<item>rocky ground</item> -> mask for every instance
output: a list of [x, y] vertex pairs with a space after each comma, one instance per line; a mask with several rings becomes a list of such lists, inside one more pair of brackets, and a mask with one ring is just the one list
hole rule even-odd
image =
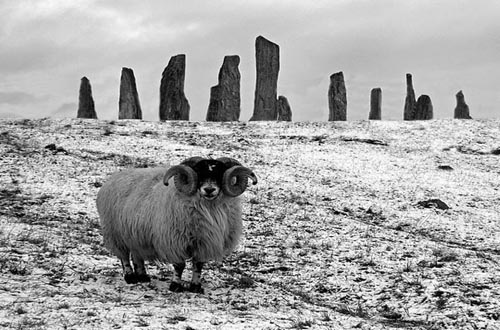
[[[0, 132], [0, 328], [19, 329], [347, 329], [500, 329], [500, 121], [450, 120], [407, 122], [349, 122], [299, 123], [267, 122], [235, 123], [113, 121], [64, 119], [16, 120], [1, 119]], [[205, 294], [169, 293], [170, 265], [151, 264], [152, 283], [127, 285], [122, 279], [118, 260], [103, 248], [95, 202], [97, 191], [109, 173], [125, 168], [173, 164], [192, 156], [231, 156], [253, 169], [261, 181], [244, 193], [244, 237], [237, 251], [221, 263], [210, 263], [204, 275]]]

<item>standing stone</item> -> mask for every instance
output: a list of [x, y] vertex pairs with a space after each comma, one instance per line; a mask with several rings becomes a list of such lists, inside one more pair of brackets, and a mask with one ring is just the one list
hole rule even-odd
[[79, 104], [77, 114], [77, 118], [88, 118], [97, 119], [91, 87], [90, 83], [87, 77], [82, 77], [81, 81], [79, 93]]
[[212, 87], [210, 93], [210, 99], [206, 119], [208, 121], [238, 121], [240, 114], [240, 80], [241, 76], [238, 67], [240, 60], [239, 56], [234, 55], [232, 56], [225, 56], [223, 63], [218, 76], [218, 85]]
[[206, 117], [206, 121], [225, 121], [221, 119], [221, 115], [220, 111], [223, 107], [222, 103], [221, 90], [221, 86], [219, 85], [215, 85], [217, 86], [212, 86], [210, 90], [210, 95], [209, 104]]
[[285, 96], [279, 96], [277, 101], [278, 111], [278, 118], [276, 118], [280, 121], [292, 121], [292, 113], [291, 108], [287, 99]]
[[254, 111], [250, 121], [266, 120], [276, 120], [278, 115], [277, 112], [277, 85], [279, 69], [279, 46], [261, 36], [257, 36], [255, 44], [256, 54], [256, 83], [254, 103]]
[[330, 83], [328, 92], [329, 114], [329, 121], [346, 121], [347, 103], [347, 96], [343, 73], [344, 72], [338, 72], [330, 75]]
[[381, 112], [382, 96], [382, 92], [381, 88], [374, 88], [371, 90], [370, 103], [370, 107], [369, 120], [381, 120]]
[[119, 107], [119, 119], [142, 119], [142, 113], [137, 90], [134, 74], [132, 69], [123, 67], [122, 69], [120, 86]]
[[406, 77], [407, 92], [406, 96], [404, 110], [404, 120], [415, 120], [416, 104], [416, 99], [412, 81], [412, 76], [409, 72], [408, 74], [407, 72]]
[[427, 95], [422, 95], [417, 99], [416, 111], [414, 120], [428, 120], [433, 119], [433, 108], [431, 100], [429, 96]]
[[456, 95], [457, 105], [454, 111], [454, 118], [457, 119], [473, 119], [470, 115], [469, 108], [467, 104], [465, 102], [464, 95], [462, 91], [459, 91]]
[[189, 115], [190, 107], [187, 99], [184, 93], [185, 69], [185, 54], [181, 54], [171, 57], [167, 66], [163, 71], [160, 88], [160, 99], [159, 114], [160, 120], [189, 120]]

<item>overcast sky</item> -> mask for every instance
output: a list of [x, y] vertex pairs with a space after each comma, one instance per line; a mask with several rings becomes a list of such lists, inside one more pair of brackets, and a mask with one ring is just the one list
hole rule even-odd
[[436, 118], [452, 118], [456, 102], [455, 94], [462, 89], [474, 118], [500, 118], [500, 0], [469, 1], [457, 0], [336, 0], [240, 1], [230, 0], [192, 1], [126, 1], [6, 0], [0, 3], [0, 116], [38, 117], [53, 116], [76, 117], [80, 77], [87, 76], [91, 83], [98, 118], [115, 120], [118, 115], [119, 82], [122, 66], [134, 69], [144, 120], [158, 120], [160, 75], [172, 55], [186, 54], [186, 70], [185, 93], [191, 104], [191, 120], [204, 120], [208, 106], [210, 87], [217, 83], [217, 77], [224, 55], [240, 55], [242, 110], [240, 120], [247, 120], [252, 116], [255, 81], [255, 37], [262, 35], [280, 46], [280, 68], [278, 94], [288, 97], [295, 121], [323, 121], [328, 119], [327, 92], [331, 73], [344, 71], [348, 97], [348, 120], [366, 119], [368, 115], [370, 90], [376, 86], [383, 90], [382, 119], [398, 120], [402, 118], [406, 90], [405, 73], [412, 73], [416, 95], [426, 94], [431, 97]]

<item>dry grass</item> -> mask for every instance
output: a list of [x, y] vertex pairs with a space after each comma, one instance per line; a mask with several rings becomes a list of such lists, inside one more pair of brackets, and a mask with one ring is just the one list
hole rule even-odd
[[[0, 120], [0, 327], [18, 329], [94, 328], [209, 329], [391, 329], [500, 329], [500, 155], [500, 121], [359, 122], [337, 123], [164, 123], [133, 121], [42, 120]], [[94, 204], [97, 191], [109, 173], [127, 167], [146, 167], [164, 163], [174, 163], [193, 155], [235, 157], [255, 170], [261, 181], [245, 193], [245, 235], [238, 250], [221, 264], [210, 263], [205, 275], [205, 295], [171, 293], [167, 290], [171, 273], [167, 265], [150, 265], [153, 280], [150, 284], [126, 285], [121, 277], [118, 261], [103, 248]], [[423, 208], [417, 203], [431, 199], [441, 199], [451, 209]]]

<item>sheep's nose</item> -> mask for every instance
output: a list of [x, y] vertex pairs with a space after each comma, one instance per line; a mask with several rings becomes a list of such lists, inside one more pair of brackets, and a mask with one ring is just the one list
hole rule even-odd
[[207, 187], [205, 188], [204, 189], [204, 190], [207, 195], [211, 195], [216, 189], [211, 187]]

